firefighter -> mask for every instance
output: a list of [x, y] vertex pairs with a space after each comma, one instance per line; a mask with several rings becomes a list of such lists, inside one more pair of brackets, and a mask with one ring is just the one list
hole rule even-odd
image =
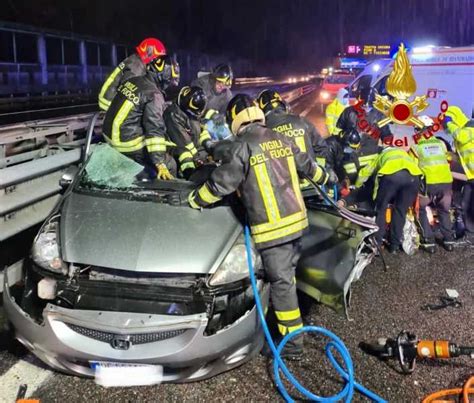
[[[337, 176], [340, 183], [348, 181], [353, 184], [361, 167], [361, 162], [359, 156], [359, 151], [361, 148], [361, 135], [355, 130], [350, 130], [347, 132], [343, 132], [339, 135], [332, 136], [325, 138], [326, 149], [325, 167], [329, 170], [334, 171]], [[365, 161], [363, 165], [367, 165]]]
[[211, 73], [202, 76], [193, 81], [192, 85], [203, 89], [207, 98], [207, 109], [201, 119], [203, 129], [209, 132], [213, 140], [217, 141], [230, 138], [232, 134], [229, 129], [225, 124], [225, 114], [226, 108], [232, 96], [231, 88], [233, 80], [233, 72], [231, 68], [228, 64], [220, 64], [213, 68]]
[[307, 153], [312, 160], [316, 160], [322, 166], [326, 147], [323, 139], [314, 126], [305, 118], [290, 113], [287, 105], [278, 92], [267, 89], [258, 94], [257, 101], [259, 106], [265, 114], [266, 126], [283, 135], [296, 146], [299, 148], [302, 153]]
[[380, 128], [377, 123], [385, 116], [380, 112], [370, 106], [366, 99], [360, 98], [356, 104], [346, 107], [342, 112], [337, 121], [336, 126], [339, 129], [343, 132], [346, 132], [350, 130], [356, 130], [365, 136], [365, 140], [363, 137], [363, 143], [367, 142], [371, 142], [376, 146], [379, 138], [383, 139], [392, 136], [388, 124]]
[[456, 106], [448, 106], [443, 124], [454, 139], [455, 148], [468, 181], [464, 184], [462, 192], [462, 212], [466, 233], [467, 240], [474, 244], [474, 126], [473, 122], [468, 119], [460, 108]]
[[198, 148], [207, 144], [211, 137], [207, 131], [201, 131], [200, 118], [206, 107], [207, 100], [204, 91], [199, 87], [193, 87], [185, 86], [181, 90], [176, 101], [165, 110], [164, 117], [168, 136], [170, 141], [176, 144], [174, 151], [175, 157], [178, 161], [179, 172], [187, 180], [196, 168], [197, 161], [202, 160], [203, 155], [198, 152]]
[[166, 154], [165, 124], [162, 117], [165, 104], [163, 92], [170, 85], [177, 85], [179, 81], [179, 66], [174, 57], [168, 56], [160, 56], [148, 64], [146, 75], [131, 78], [119, 86], [118, 91], [106, 113], [103, 126], [104, 137], [110, 145], [128, 157], [143, 165], [148, 172], [152, 172], [152, 178], [157, 171], [158, 178], [165, 180], [173, 178], [167, 167], [173, 167], [172, 160]]
[[[206, 183], [191, 193], [189, 197], [190, 206], [197, 209], [217, 202], [224, 196], [236, 191], [246, 209], [250, 227], [255, 244], [260, 252], [266, 273], [270, 283], [270, 296], [277, 320], [279, 330], [282, 336], [303, 326], [297, 298], [295, 280], [295, 268], [300, 255], [302, 233], [308, 226], [307, 214], [299, 184], [298, 176], [307, 175], [322, 185], [329, 179], [326, 172], [291, 143], [277, 133], [264, 126], [265, 118], [263, 112], [249, 96], [239, 93], [230, 101], [226, 114], [226, 119], [233, 133], [236, 137], [232, 148], [220, 166], [215, 169]], [[286, 345], [282, 356], [296, 358], [302, 355], [303, 349], [303, 340], [301, 336], [293, 339]]]
[[325, 122], [329, 135], [337, 135], [342, 130], [336, 126], [336, 124], [340, 116], [349, 103], [349, 94], [346, 88], [341, 88], [338, 92], [336, 98], [330, 103], [326, 109], [326, 118]]
[[233, 72], [231, 68], [228, 64], [219, 64], [213, 69], [211, 73], [199, 77], [193, 81], [192, 86], [196, 86], [203, 89], [207, 99], [207, 112], [205, 118], [209, 118], [217, 112], [223, 117], [225, 114], [226, 108], [232, 96], [231, 88], [233, 80]]
[[396, 253], [400, 248], [402, 242], [403, 232], [406, 216], [409, 207], [415, 202], [420, 183], [420, 179], [422, 172], [418, 166], [408, 154], [408, 153], [400, 148], [390, 146], [384, 143], [380, 142], [383, 147], [377, 158], [373, 160], [360, 171], [355, 184], [355, 188], [360, 188], [368, 179], [375, 175], [375, 181], [373, 197], [377, 214], [376, 218], [376, 222], [379, 228], [375, 238], [379, 245], [381, 245], [385, 234], [386, 218], [386, 210], [389, 203], [392, 203], [392, 220], [390, 230], [390, 242], [389, 249], [390, 253]]
[[[452, 229], [453, 225], [450, 218], [450, 210], [453, 192], [452, 187], [453, 177], [451, 172], [447, 150], [445, 143], [437, 138], [433, 135], [427, 138], [419, 133], [420, 139], [417, 143], [411, 146], [409, 153], [417, 162], [424, 175], [426, 186], [424, 193], [420, 194], [419, 201], [419, 221], [422, 233], [420, 247], [427, 252], [433, 254], [436, 250], [435, 237], [429, 221], [426, 208], [431, 205], [437, 209], [441, 232], [443, 236], [443, 246], [445, 250], [450, 251], [454, 250], [454, 235]], [[434, 123], [430, 118], [421, 116], [420, 119], [424, 118], [428, 127], [433, 125]]]
[[98, 99], [100, 108], [105, 111], [109, 108], [120, 84], [133, 77], [145, 75], [147, 64], [158, 57], [166, 55], [166, 51], [165, 47], [161, 41], [155, 38], [145, 38], [136, 48], [136, 52], [125, 59], [117, 66], [107, 78], [100, 91]]

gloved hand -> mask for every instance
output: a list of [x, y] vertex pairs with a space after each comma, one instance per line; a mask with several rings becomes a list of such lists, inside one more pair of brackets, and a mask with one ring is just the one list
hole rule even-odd
[[445, 118], [441, 121], [443, 122], [441, 122], [444, 129], [446, 130], [449, 122], [452, 122], [452, 118], [449, 116], [445, 115]]
[[174, 179], [174, 178], [169, 171], [166, 165], [162, 163], [157, 165], [157, 178], [161, 180], [170, 180]]

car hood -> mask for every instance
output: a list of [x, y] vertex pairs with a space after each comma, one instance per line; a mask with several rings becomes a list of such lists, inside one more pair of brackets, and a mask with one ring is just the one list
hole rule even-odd
[[148, 201], [133, 201], [72, 192], [66, 199], [61, 209], [60, 237], [62, 258], [67, 262], [140, 272], [167, 273], [194, 273], [205, 274], [214, 272], [242, 232], [242, 227], [229, 207], [218, 207], [198, 212], [186, 206], [176, 206]]

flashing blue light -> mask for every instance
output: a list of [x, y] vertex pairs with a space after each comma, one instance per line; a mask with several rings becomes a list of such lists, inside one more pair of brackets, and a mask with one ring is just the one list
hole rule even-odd
[[412, 48], [412, 45], [403, 40], [400, 40], [396, 42], [391, 46], [390, 55], [392, 59], [395, 59], [398, 52], [398, 49], [401, 43], [404, 43], [406, 51], [409, 52], [410, 52]]

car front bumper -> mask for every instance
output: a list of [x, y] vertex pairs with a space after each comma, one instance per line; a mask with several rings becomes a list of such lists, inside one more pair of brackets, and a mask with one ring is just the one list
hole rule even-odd
[[[37, 323], [22, 309], [10, 292], [9, 273], [7, 268], [4, 278], [4, 308], [15, 333], [15, 337], [43, 361], [53, 368], [70, 374], [94, 377], [94, 372], [90, 364], [95, 361], [158, 365], [163, 366], [163, 382], [183, 382], [205, 379], [240, 365], [259, 352], [263, 344], [263, 336], [255, 306], [230, 325], [212, 335], [205, 334], [208, 319], [205, 313], [182, 316], [67, 309], [48, 303], [43, 311], [43, 324]], [[269, 286], [260, 282], [261, 296], [264, 306], [268, 306]]]

